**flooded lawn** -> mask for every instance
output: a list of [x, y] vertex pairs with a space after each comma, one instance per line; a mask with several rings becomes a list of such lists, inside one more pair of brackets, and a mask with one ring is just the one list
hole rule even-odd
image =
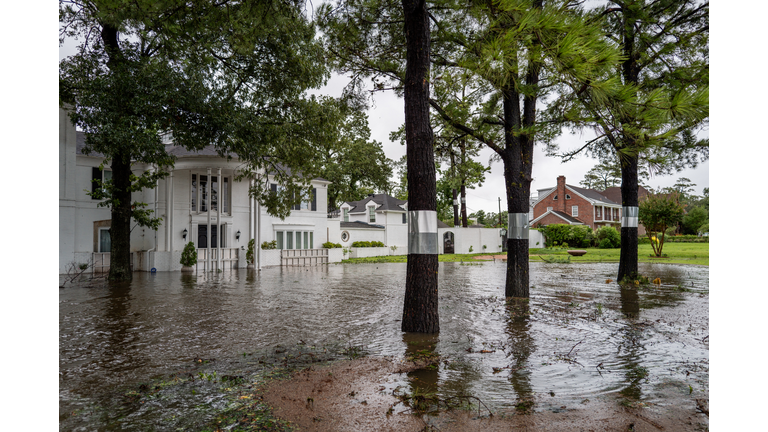
[[406, 264], [348, 264], [309, 268], [268, 268], [258, 273], [239, 271], [206, 277], [167, 273], [135, 273], [133, 282], [122, 287], [91, 284], [60, 289], [59, 326], [59, 410], [61, 430], [197, 430], [230, 403], [220, 388], [263, 374], [280, 374], [266, 367], [298, 356], [309, 363], [367, 354], [377, 357], [440, 356], [429, 367], [391, 375], [382, 392], [434, 392], [441, 400], [471, 396], [495, 413], [553, 413], [607, 396], [633, 407], [674, 405], [696, 415], [698, 402], [709, 398], [709, 269], [705, 267], [640, 263], [640, 273], [661, 282], [624, 290], [614, 281], [617, 264], [559, 264], [531, 263], [531, 298], [529, 303], [508, 306], [503, 299], [505, 266], [501, 261], [480, 263], [440, 263], [440, 335], [430, 336], [404, 334], [400, 331]]

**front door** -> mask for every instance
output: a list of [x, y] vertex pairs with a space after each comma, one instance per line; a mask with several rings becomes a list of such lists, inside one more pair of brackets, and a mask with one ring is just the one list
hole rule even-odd
[[[208, 244], [207, 225], [198, 225], [198, 235], [197, 248], [207, 248]], [[211, 225], [212, 230], [211, 247], [213, 248], [217, 247], [217, 225]]]
[[451, 232], [446, 232], [444, 235], [444, 253], [447, 254], [454, 254], [454, 234]]

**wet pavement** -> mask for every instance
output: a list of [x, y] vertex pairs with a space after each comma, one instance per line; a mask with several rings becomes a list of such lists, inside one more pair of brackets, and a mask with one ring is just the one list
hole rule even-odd
[[180, 426], [172, 419], [196, 411], [201, 422], [210, 416], [208, 408], [221, 408], [226, 403], [216, 392], [197, 386], [194, 401], [168, 394], [149, 407], [114, 410], [141, 384], [186, 376], [206, 377], [208, 372], [248, 368], [255, 353], [279, 347], [341, 347], [346, 354], [362, 351], [372, 355], [401, 357], [422, 349], [440, 355], [438, 365], [401, 376], [401, 385], [435, 390], [442, 396], [473, 395], [494, 410], [556, 411], [562, 406], [613, 393], [639, 403], [663, 404], [671, 396], [684, 396], [693, 405], [696, 398], [708, 398], [709, 360], [708, 267], [640, 263], [640, 273], [661, 282], [624, 290], [614, 280], [617, 263], [565, 264], [531, 263], [531, 302], [508, 306], [503, 299], [505, 262], [441, 263], [439, 284], [440, 334], [433, 336], [410, 335], [400, 332], [406, 264], [350, 264], [300, 268], [268, 268], [259, 273], [243, 270], [206, 277], [173, 273], [135, 273], [133, 282], [124, 285], [82, 284], [60, 289], [59, 371], [60, 429], [65, 430], [143, 430], [165, 418], [170, 430]]

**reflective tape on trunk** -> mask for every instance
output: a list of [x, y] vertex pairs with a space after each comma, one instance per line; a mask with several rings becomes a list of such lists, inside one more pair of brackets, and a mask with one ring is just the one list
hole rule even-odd
[[528, 213], [508, 213], [508, 222], [507, 239], [529, 239], [529, 224]]
[[438, 254], [437, 211], [409, 211], [408, 238], [408, 254]]
[[622, 227], [637, 228], [638, 224], [639, 208], [637, 207], [622, 207], [622, 218], [621, 225]]

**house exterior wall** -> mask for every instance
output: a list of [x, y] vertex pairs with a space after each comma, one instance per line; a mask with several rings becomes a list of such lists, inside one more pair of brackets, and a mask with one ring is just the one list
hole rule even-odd
[[[257, 218], [251, 212], [258, 213], [248, 194], [249, 182], [239, 182], [234, 179], [239, 162], [235, 160], [227, 161], [219, 157], [183, 156], [178, 158], [171, 176], [159, 181], [156, 188], [133, 193], [132, 200], [146, 203], [163, 221], [157, 231], [141, 227], [135, 227], [131, 233], [131, 252], [140, 252], [141, 270], [155, 268], [159, 271], [179, 270], [181, 251], [187, 242], [197, 243], [198, 226], [207, 224], [207, 213], [192, 212], [190, 202], [192, 173], [206, 175], [209, 167], [212, 176], [216, 176], [220, 167], [222, 177], [228, 177], [230, 190], [228, 194], [229, 211], [219, 216], [212, 210], [211, 224], [226, 224], [223, 247], [238, 249], [238, 266], [245, 266], [245, 250], [250, 236], [256, 237], [256, 231], [251, 229], [253, 217], [257, 219], [255, 225], [261, 228], [260, 242], [271, 241], [277, 229], [313, 233], [313, 248], [319, 248], [328, 238], [326, 213], [328, 181], [316, 180], [311, 182], [316, 191], [316, 210], [295, 210], [284, 221], [271, 217], [262, 207]], [[85, 193], [91, 190], [92, 167], [97, 167], [104, 161], [101, 157], [77, 155], [77, 133], [64, 110], [60, 110], [59, 133], [59, 274], [66, 273], [69, 262], [88, 263], [98, 247], [97, 236], [99, 227], [106, 228], [111, 225], [111, 213], [107, 207], [98, 207], [98, 202]], [[133, 168], [136, 175], [153, 168], [136, 163]], [[181, 235], [185, 228], [188, 233], [186, 242]], [[241, 234], [239, 241], [235, 238], [238, 230]]]
[[[587, 225], [594, 228], [594, 218], [593, 205], [588, 201], [566, 187], [564, 193], [555, 192], [551, 193], [539, 201], [534, 207], [534, 220], [547, 212], [547, 207], [552, 207], [552, 209], [562, 211], [568, 215], [572, 215], [572, 206], [578, 206], [578, 216], [576, 217]], [[541, 223], [541, 225], [546, 225], [552, 223], [568, 223], [562, 219], [555, 216], [549, 216], [536, 223]], [[550, 217], [556, 218], [560, 222], [550, 222]], [[565, 199], [566, 194], [571, 196], [571, 199]], [[554, 200], [555, 193], [558, 195], [558, 199]]]

